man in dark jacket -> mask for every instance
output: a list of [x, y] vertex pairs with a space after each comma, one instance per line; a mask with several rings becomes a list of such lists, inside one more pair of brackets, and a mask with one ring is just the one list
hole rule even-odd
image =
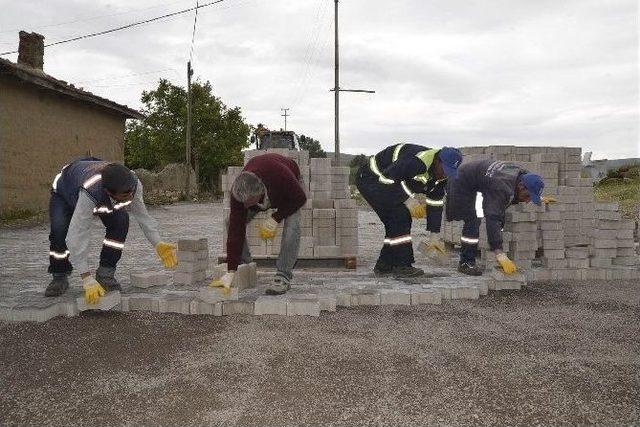
[[[411, 233], [412, 218], [423, 218], [427, 215], [427, 230], [439, 231], [445, 186], [447, 177], [455, 177], [458, 166], [462, 160], [462, 154], [455, 148], [445, 147], [441, 149], [431, 149], [423, 146], [411, 144], [397, 144], [386, 148], [370, 158], [368, 164], [361, 166], [356, 176], [356, 185], [358, 189], [380, 218], [385, 227], [385, 236], [384, 243], [374, 269], [375, 274], [380, 275], [392, 274], [396, 277], [412, 277], [424, 274], [423, 270], [413, 267], [414, 260]], [[418, 192], [426, 195], [426, 206], [421, 203], [416, 196]]]
[[[149, 215], [143, 200], [143, 190], [142, 185], [134, 173], [124, 166], [117, 163], [111, 163], [91, 157], [77, 160], [65, 166], [55, 178], [52, 185], [49, 213], [51, 226], [49, 260], [49, 273], [53, 274], [53, 279], [45, 291], [45, 296], [58, 296], [64, 293], [69, 285], [67, 277], [72, 270], [72, 262], [80, 273], [87, 303], [94, 304], [105, 294], [105, 290], [119, 290], [120, 286], [114, 276], [117, 263], [121, 257], [129, 227], [129, 213], [135, 217], [147, 239], [155, 248], [165, 267], [170, 268], [177, 264], [175, 245], [161, 241], [156, 221]], [[93, 279], [90, 273], [87, 258], [91, 224], [94, 216], [99, 217], [106, 229], [100, 256], [100, 264]]]
[[539, 206], [543, 200], [542, 192], [544, 187], [542, 178], [512, 163], [488, 159], [469, 162], [459, 166], [457, 179], [450, 179], [447, 186], [446, 205], [446, 217], [448, 221], [464, 221], [461, 239], [460, 260], [458, 270], [466, 275], [481, 275], [482, 271], [475, 262], [479, 237], [479, 228], [481, 221], [477, 216], [475, 205], [477, 193], [482, 193], [482, 204], [490, 249], [495, 252], [496, 258], [506, 273], [510, 274], [516, 271], [516, 266], [502, 250], [502, 239], [501, 232], [505, 219], [505, 211], [512, 204], [531, 201]]
[[267, 289], [267, 294], [276, 295], [285, 293], [290, 287], [293, 269], [297, 260], [300, 241], [300, 209], [306, 202], [306, 196], [301, 184], [299, 167], [294, 160], [273, 153], [269, 153], [250, 159], [232, 185], [231, 196], [229, 225], [227, 243], [227, 256], [228, 272], [219, 279], [213, 281], [210, 286], [221, 286], [229, 288], [236, 270], [241, 261], [250, 262], [250, 254], [246, 240], [246, 225], [258, 212], [276, 208], [274, 213], [266, 218], [260, 226], [259, 236], [266, 240], [271, 240], [275, 237], [278, 224], [284, 221], [281, 248], [276, 264], [277, 272], [271, 284]]

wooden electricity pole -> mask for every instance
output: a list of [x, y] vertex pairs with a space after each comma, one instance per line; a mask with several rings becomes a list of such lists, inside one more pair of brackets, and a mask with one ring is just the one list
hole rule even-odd
[[190, 192], [191, 170], [191, 136], [192, 108], [191, 85], [191, 77], [193, 73], [191, 66], [191, 61], [188, 61], [187, 66], [187, 114], [186, 137], [186, 196], [187, 200], [190, 199]]

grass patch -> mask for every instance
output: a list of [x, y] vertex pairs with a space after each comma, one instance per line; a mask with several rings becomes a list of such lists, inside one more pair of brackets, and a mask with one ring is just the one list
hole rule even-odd
[[638, 220], [640, 215], [639, 213], [640, 207], [640, 178], [638, 174], [640, 167], [625, 168], [624, 177], [613, 173], [603, 180], [594, 187], [594, 194], [597, 201], [615, 202], [619, 203], [622, 216], [625, 218]]
[[4, 212], [0, 214], [0, 226], [20, 226], [36, 224], [45, 221], [45, 211], [37, 211], [26, 209], [17, 209]]

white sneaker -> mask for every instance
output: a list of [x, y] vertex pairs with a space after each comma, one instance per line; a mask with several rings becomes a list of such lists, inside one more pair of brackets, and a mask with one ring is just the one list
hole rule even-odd
[[282, 276], [278, 275], [274, 277], [274, 278], [269, 286], [267, 287], [266, 292], [267, 295], [280, 295], [286, 293], [290, 288], [290, 283], [288, 279]]

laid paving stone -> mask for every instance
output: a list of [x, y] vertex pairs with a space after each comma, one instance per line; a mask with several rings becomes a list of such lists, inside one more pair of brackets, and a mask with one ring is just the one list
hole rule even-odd
[[261, 296], [256, 299], [254, 306], [254, 315], [267, 315], [269, 314], [287, 316], [287, 301], [285, 298], [278, 296]]
[[112, 291], [107, 293], [101, 297], [97, 304], [87, 304], [84, 297], [80, 297], [76, 299], [77, 307], [80, 312], [88, 310], [97, 310], [106, 311], [110, 310], [120, 304], [121, 298], [120, 291]]
[[238, 289], [234, 287], [227, 289], [220, 287], [207, 287], [200, 288], [198, 292], [197, 298], [204, 302], [212, 304], [214, 303], [231, 300], [238, 300]]
[[419, 289], [410, 291], [410, 305], [435, 304], [441, 304], [442, 298], [442, 294], [439, 290], [431, 289]]
[[191, 306], [191, 300], [179, 296], [175, 296], [167, 295], [159, 299], [158, 304], [158, 312], [163, 313], [169, 313], [190, 314]]
[[168, 273], [162, 272], [137, 272], [135, 273], [131, 273], [130, 278], [130, 282], [133, 287], [142, 288], [144, 289], [155, 286], [164, 286], [168, 285], [170, 277]]
[[286, 306], [286, 316], [296, 316], [298, 315], [319, 317], [320, 313], [320, 304], [316, 297], [316, 299], [296, 297], [292, 297], [287, 299]]
[[384, 289], [380, 291], [380, 305], [411, 305], [411, 292], [408, 290], [392, 290]]
[[257, 297], [252, 298], [250, 297], [237, 300], [233, 301], [231, 300], [222, 302], [222, 314], [225, 316], [238, 314], [239, 315], [254, 315], [254, 307], [255, 301]]
[[159, 305], [160, 297], [154, 295], [144, 294], [132, 294], [128, 296], [128, 303], [130, 311], [140, 311], [159, 312]]
[[190, 308], [189, 313], [193, 315], [206, 315], [223, 316], [223, 303], [221, 302], [216, 303], [212, 304], [201, 301], [195, 299], [190, 302]]
[[351, 295], [351, 306], [375, 306], [380, 305], [380, 294], [377, 290], [367, 289], [361, 289], [359, 290], [355, 290]]

